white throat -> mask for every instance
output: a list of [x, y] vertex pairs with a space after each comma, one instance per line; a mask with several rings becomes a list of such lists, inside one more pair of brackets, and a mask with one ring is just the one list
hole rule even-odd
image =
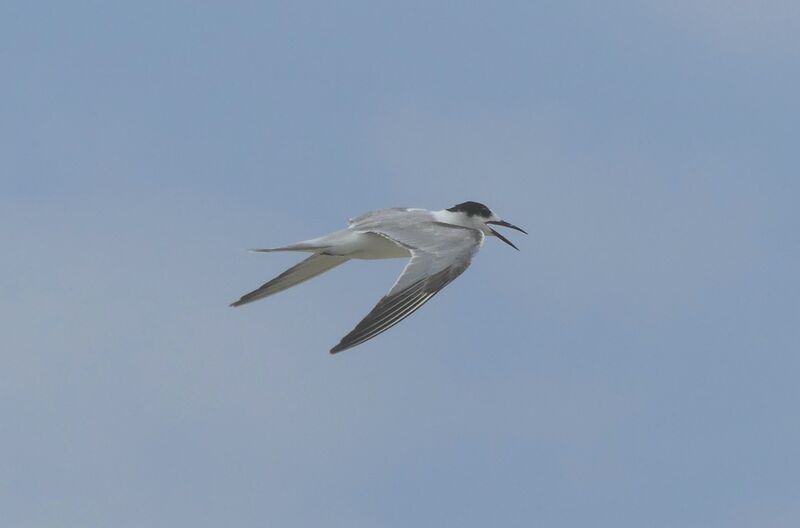
[[454, 212], [446, 210], [431, 211], [435, 221], [479, 230], [484, 232], [484, 233], [488, 231], [487, 227], [481, 217], [477, 216], [470, 216], [463, 212]]

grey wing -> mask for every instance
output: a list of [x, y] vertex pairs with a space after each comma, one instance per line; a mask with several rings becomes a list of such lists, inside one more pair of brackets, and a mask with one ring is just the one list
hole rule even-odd
[[367, 316], [329, 352], [336, 353], [358, 345], [382, 333], [412, 314], [462, 273], [469, 265], [473, 256], [481, 246], [484, 236], [480, 231], [436, 222], [418, 224], [412, 229], [396, 226], [384, 226], [373, 231], [388, 237], [409, 248], [413, 256], [388, 294], [384, 296]]
[[243, 305], [274, 294], [306, 281], [347, 261], [347, 257], [314, 254], [263, 285], [257, 289], [246, 294], [230, 305], [234, 307]]
[[413, 216], [419, 213], [427, 213], [427, 217], [430, 218], [430, 212], [422, 209], [402, 208], [391, 208], [378, 210], [368, 212], [354, 218], [348, 220], [349, 227], [357, 229], [368, 229], [382, 224], [384, 225], [388, 222], [397, 222], [404, 218], [408, 218], [411, 212]]

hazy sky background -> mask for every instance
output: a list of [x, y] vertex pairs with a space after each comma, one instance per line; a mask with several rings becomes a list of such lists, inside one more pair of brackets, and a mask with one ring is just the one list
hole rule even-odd
[[[534, 2], [3, 2], [0, 8], [0, 423], [0, 514], [6, 527], [398, 527], [421, 526], [769, 528], [800, 526], [800, 238], [798, 140], [800, 77], [800, 3], [785, 1], [558, 2]], [[522, 252], [490, 239], [467, 272], [416, 315], [367, 344], [333, 357], [327, 352], [390, 287], [403, 261], [355, 262], [277, 297], [235, 310], [227, 304], [296, 262], [297, 255], [248, 255], [245, 248], [293, 242], [342, 227], [349, 216], [392, 205], [441, 209], [465, 200], [480, 200], [531, 234], [509, 233]]]

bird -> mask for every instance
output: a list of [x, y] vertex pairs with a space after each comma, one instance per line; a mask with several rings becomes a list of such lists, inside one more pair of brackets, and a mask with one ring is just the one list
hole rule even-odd
[[334, 354], [359, 345], [379, 335], [412, 314], [466, 270], [487, 236], [494, 236], [519, 251], [512, 242], [494, 229], [493, 225], [509, 228], [528, 234], [523, 229], [503, 220], [482, 203], [467, 201], [442, 210], [430, 210], [415, 208], [394, 208], [372, 211], [349, 220], [347, 228], [316, 238], [278, 247], [250, 250], [256, 252], [301, 252], [312, 253], [309, 257], [229, 305], [236, 307], [262, 299], [311, 279], [353, 259], [376, 259], [409, 258], [408, 262], [390, 290], [361, 321], [329, 351]]

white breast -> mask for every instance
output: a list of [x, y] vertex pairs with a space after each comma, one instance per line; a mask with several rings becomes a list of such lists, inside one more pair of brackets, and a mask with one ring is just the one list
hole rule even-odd
[[354, 231], [349, 231], [345, 240], [341, 240], [333, 249], [326, 252], [328, 253], [358, 259], [375, 259], [406, 258], [411, 256], [410, 251], [404, 247], [394, 242], [388, 238], [374, 233], [365, 233]]

